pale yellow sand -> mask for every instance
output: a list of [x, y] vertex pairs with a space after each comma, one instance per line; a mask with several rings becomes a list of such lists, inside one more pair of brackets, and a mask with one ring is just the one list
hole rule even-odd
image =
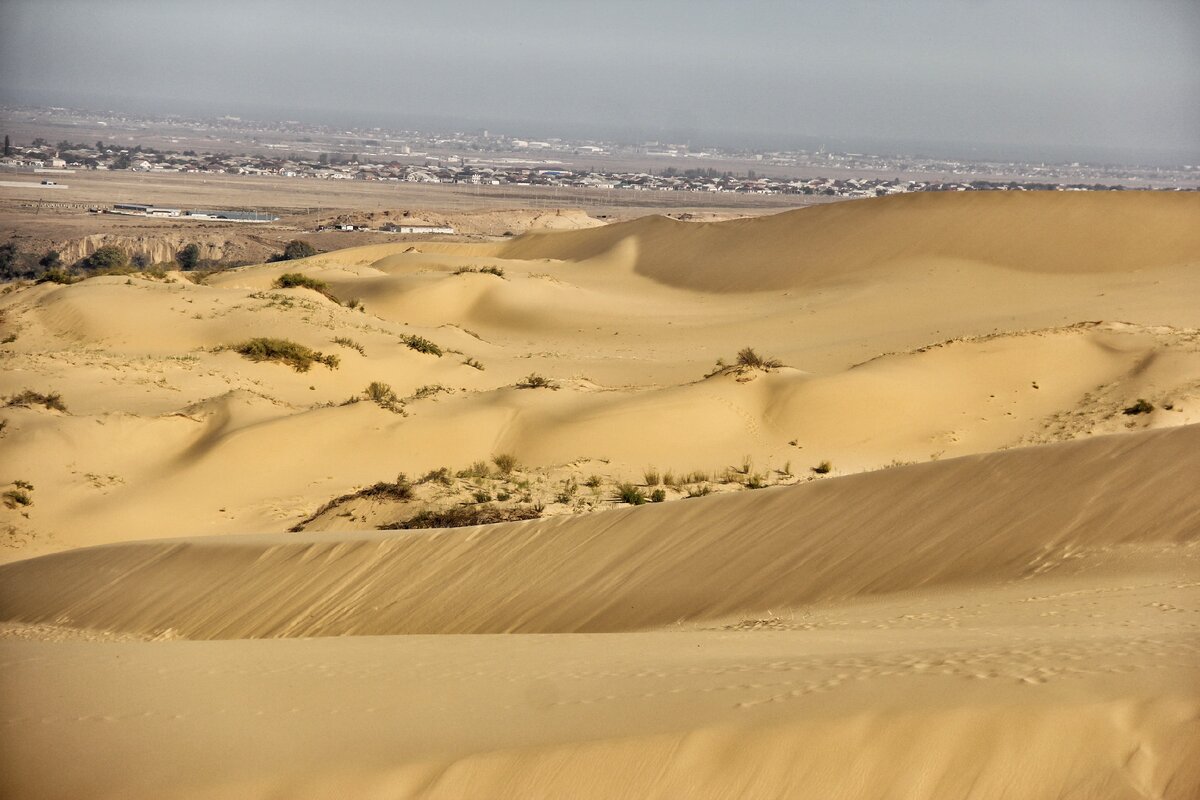
[[[0, 794], [37, 797], [1194, 797], [1200, 790], [1200, 592], [1200, 278], [1200, 198], [1192, 194], [973, 194], [886, 198], [716, 224], [648, 220], [477, 245], [372, 246], [215, 275], [208, 286], [117, 277], [17, 289], [2, 296], [0, 394], [59, 391], [68, 408], [0, 407], [0, 481], [28, 481], [31, 504], [0, 508], [0, 726]], [[480, 492], [512, 494], [508, 506], [544, 505], [544, 520], [444, 531], [370, 530]], [[287, 337], [342, 359], [301, 373], [214, 349], [254, 336]], [[349, 500], [285, 534], [337, 494], [446, 466], [452, 477], [419, 485], [414, 501]], [[661, 505], [610, 510], [613, 485], [651, 469], [680, 477]], [[503, 452], [520, 461], [509, 477], [455, 478], [453, 472]], [[748, 345], [788, 366], [706, 374]], [[378, 380], [406, 399], [404, 417], [369, 402], [342, 404]], [[322, 279], [350, 309], [309, 290], [270, 288], [288, 270]], [[554, 380], [558, 390], [514, 388], [531, 371]], [[440, 359], [405, 346], [413, 334], [441, 345]], [[504, 278], [456, 269], [501, 266]], [[411, 397], [430, 383], [451, 391]], [[1150, 413], [1122, 413], [1143, 398]]]

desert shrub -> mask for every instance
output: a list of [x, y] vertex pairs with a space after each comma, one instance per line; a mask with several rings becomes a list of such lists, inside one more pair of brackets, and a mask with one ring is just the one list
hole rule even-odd
[[622, 483], [615, 487], [613, 501], [633, 505], [639, 505], [647, 503], [647, 498], [640, 488], [631, 483]]
[[601, 486], [603, 481], [600, 475], [593, 474], [584, 481], [584, 485], [590, 488], [597, 488]]
[[414, 495], [412, 484], [404, 473], [400, 473], [394, 482], [379, 482], [361, 490], [341, 495], [327, 502], [303, 520], [289, 528], [289, 532], [298, 532], [304, 530], [305, 526], [326, 513], [350, 501], [361, 498], [368, 498], [389, 501], [397, 501], [401, 502], [413, 499]]
[[189, 243], [179, 250], [175, 256], [175, 262], [179, 265], [182, 270], [187, 271], [193, 270], [199, 265], [200, 257], [200, 247], [195, 243]]
[[679, 480], [671, 470], [667, 470], [662, 476], [662, 481], [663, 485], [674, 488], [679, 486]]
[[365, 350], [362, 345], [351, 339], [339, 336], [334, 338], [332, 341], [337, 345], [352, 349], [365, 356]]
[[403, 521], [391, 523], [381, 526], [380, 530], [396, 530], [463, 527], [539, 518], [543, 510], [536, 506], [502, 508], [484, 505], [461, 505], [442, 510], [425, 510]]
[[445, 486], [451, 485], [452, 479], [449, 467], [442, 467], [428, 472], [417, 482], [422, 483], [438, 483]]
[[421, 353], [434, 355], [440, 357], [444, 354], [442, 348], [433, 342], [422, 337], [413, 335], [403, 336], [402, 339], [408, 347]]
[[359, 298], [350, 298], [345, 304], [347, 308], [354, 310], [365, 311], [365, 307]]
[[832, 469], [831, 461], [825, 460], [816, 465], [818, 466], [811, 467], [811, 471], [817, 474], [828, 474]]
[[316, 249], [310, 244], [303, 240], [291, 240], [285, 246], [283, 252], [274, 255], [270, 257], [269, 261], [274, 262], [300, 259], [312, 256], [317, 254]]
[[59, 393], [55, 392], [47, 393], [41, 393], [27, 389], [8, 397], [5, 403], [6, 407], [30, 407], [36, 405], [40, 405], [48, 409], [66, 413], [67, 409]]
[[447, 393], [452, 390], [441, 384], [428, 384], [417, 388], [412, 395], [412, 399], [418, 400], [434, 396], [440, 393]]
[[120, 248], [114, 245], [105, 245], [98, 248], [94, 253], [82, 260], [82, 266], [89, 270], [112, 271], [118, 271], [129, 267], [130, 261], [128, 255]]
[[706, 483], [700, 485], [687, 488], [687, 498], [693, 498], [706, 496], [712, 493], [712, 488]]
[[555, 383], [541, 375], [536, 373], [532, 373], [515, 384], [516, 388], [523, 389], [529, 389], [546, 388], [554, 390], [559, 388]]
[[30, 482], [23, 480], [19, 479], [13, 481], [13, 485], [20, 489], [32, 491], [35, 487]]
[[52, 269], [63, 266], [61, 255], [57, 250], [49, 250], [39, 259], [38, 264], [46, 269]]
[[661, 478], [660, 474], [656, 468], [651, 467], [644, 470], [643, 476], [645, 485], [649, 487], [659, 485], [661, 482]]
[[32, 498], [26, 490], [18, 488], [6, 491], [2, 495], [4, 503], [8, 508], [15, 508], [18, 506], [27, 506], [32, 505]]
[[468, 356], [463, 362], [464, 365], [471, 367], [480, 371], [483, 371], [485, 368], [481, 362], [474, 358]]
[[489, 267], [484, 267], [479, 270], [481, 274], [489, 274], [503, 278], [505, 274], [504, 270], [497, 266], [487, 266]]
[[65, 285], [70, 285], [78, 280], [68, 270], [61, 267], [57, 267], [48, 269], [37, 278], [36, 282], [40, 284], [50, 282]]
[[1154, 406], [1144, 399], [1139, 398], [1136, 403], [1122, 410], [1124, 415], [1137, 415], [1150, 413], [1154, 410]]
[[754, 473], [747, 478], [745, 482], [746, 489], [760, 489], [766, 487], [767, 484], [763, 476], [757, 473]]
[[368, 399], [380, 407], [395, 413], [402, 413], [403, 403], [389, 385], [382, 382], [374, 381], [365, 388], [364, 393]]
[[649, 498], [651, 503], [660, 503], [665, 501], [666, 497], [665, 489], [659, 488], [652, 491]]
[[285, 273], [277, 277], [274, 283], [274, 288], [307, 288], [324, 293], [328, 291], [328, 284], [323, 281], [307, 276], [301, 273]]
[[686, 474], [682, 479], [682, 483], [706, 483], [709, 479], [709, 473], [702, 471], [693, 471]]
[[254, 362], [267, 361], [277, 361], [292, 366], [297, 372], [307, 372], [314, 362], [319, 363], [331, 369], [338, 368], [339, 360], [336, 355], [327, 355], [297, 343], [288, 340], [265, 337], [257, 337], [233, 346], [229, 348]]
[[563, 485], [556, 495], [556, 502], [564, 504], [568, 504], [578, 491], [578, 485], [574, 478], [568, 478], [563, 481]]
[[509, 475], [517, 469], [518, 463], [514, 455], [510, 454], [503, 453], [493, 456], [492, 461], [501, 475]]
[[488, 478], [491, 474], [491, 470], [486, 461], [474, 461], [471, 465], [457, 473], [457, 477], [462, 478]]

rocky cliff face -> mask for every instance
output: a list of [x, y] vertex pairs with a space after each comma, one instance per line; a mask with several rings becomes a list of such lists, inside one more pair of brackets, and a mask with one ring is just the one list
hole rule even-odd
[[58, 250], [64, 262], [70, 264], [88, 256], [102, 246], [111, 245], [119, 247], [132, 257], [140, 254], [148, 259], [149, 263], [161, 263], [173, 261], [177, 253], [188, 244], [195, 243], [200, 249], [200, 259], [205, 260], [232, 262], [261, 262], [278, 248], [274, 243], [261, 242], [244, 236], [163, 233], [144, 235], [97, 234], [56, 243], [54, 249]]

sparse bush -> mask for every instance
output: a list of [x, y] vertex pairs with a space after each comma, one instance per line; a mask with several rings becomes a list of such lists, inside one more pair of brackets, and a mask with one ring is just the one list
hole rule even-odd
[[442, 393], [447, 393], [451, 391], [450, 389], [441, 384], [427, 384], [416, 389], [411, 397], [415, 400], [424, 399]]
[[16, 489], [5, 491], [2, 496], [5, 505], [10, 508], [15, 508], [19, 506], [27, 506], [32, 505], [33, 499], [26, 490]]
[[403, 413], [403, 403], [388, 384], [376, 381], [368, 385], [364, 392], [368, 399], [386, 410], [396, 413]]
[[574, 478], [568, 478], [564, 480], [562, 488], [556, 495], [556, 502], [563, 504], [569, 504], [572, 499], [578, 491], [578, 485]]
[[428, 471], [420, 480], [419, 483], [438, 483], [445, 486], [451, 485], [452, 481], [450, 470], [446, 467], [442, 467], [435, 470]]
[[488, 478], [491, 474], [490, 466], [484, 461], [475, 461], [468, 467], [458, 472], [456, 477], [463, 478]]
[[50, 250], [38, 260], [39, 265], [48, 270], [57, 268], [63, 266], [61, 255], [57, 250]]
[[13, 485], [20, 489], [31, 491], [35, 488], [30, 482], [23, 480], [19, 479], [13, 481]]
[[335, 344], [355, 350], [361, 355], [366, 355], [363, 346], [355, 341], [346, 337], [342, 337], [338, 336], [332, 340]]
[[812, 472], [819, 474], [828, 474], [832, 469], [832, 465], [830, 461], [824, 460], [817, 465], [811, 468]]
[[67, 270], [60, 267], [56, 267], [47, 270], [35, 280], [38, 284], [50, 282], [65, 285], [69, 285], [75, 283], [78, 279]]
[[476, 490], [472, 495], [476, 503], [484, 503], [489, 502], [493, 499], [491, 494], [486, 490]]
[[517, 469], [518, 463], [516, 458], [511, 454], [502, 453], [493, 456], [492, 461], [501, 475], [509, 475]]
[[422, 353], [434, 355], [440, 357], [444, 354], [441, 347], [431, 341], [419, 336], [410, 335], [402, 337], [403, 340], [408, 347]]
[[593, 474], [584, 481], [584, 485], [590, 488], [599, 488], [602, 484], [602, 479], [600, 475]]
[[663, 474], [662, 479], [663, 485], [674, 488], [678, 487], [679, 483], [678, 479], [672, 471], [668, 470]]
[[555, 383], [541, 375], [536, 373], [532, 373], [523, 379], [515, 384], [516, 388], [523, 389], [528, 389], [547, 388], [556, 391], [559, 387]]
[[763, 476], [757, 473], [755, 473], [748, 477], [745, 483], [746, 488], [751, 489], [760, 489], [766, 487], [767, 484]]
[[631, 483], [622, 483], [615, 487], [613, 501], [633, 505], [641, 505], [647, 503], [647, 498], [640, 488]]
[[339, 300], [332, 292], [326, 282], [298, 273], [285, 273], [276, 278], [273, 287], [281, 289], [294, 288], [306, 288], [317, 292], [329, 299], [340, 304]]
[[649, 487], [656, 486], [661, 483], [661, 476], [656, 468], [651, 467], [644, 470], [643, 476], [645, 485]]
[[229, 348], [254, 362], [269, 361], [278, 361], [293, 367], [298, 372], [307, 372], [313, 363], [320, 363], [332, 370], [337, 368], [340, 362], [336, 355], [328, 355], [291, 341], [266, 337], [257, 337]]
[[47, 393], [41, 393], [27, 389], [6, 399], [5, 407], [30, 407], [36, 405], [40, 405], [48, 409], [66, 413], [67, 409], [59, 393], [55, 392]]
[[1136, 403], [1131, 406], [1127, 407], [1123, 410], [1123, 415], [1137, 415], [1150, 413], [1154, 410], [1154, 406], [1145, 399], [1139, 398]]
[[287, 243], [282, 253], [276, 254], [270, 257], [269, 261], [274, 262], [300, 259], [312, 256], [317, 254], [316, 249], [310, 244], [303, 240], [292, 240]]
[[535, 519], [541, 516], [542, 509], [536, 506], [503, 508], [481, 505], [462, 505], [439, 511], [427, 510], [405, 520], [381, 526], [380, 530], [397, 530], [464, 527], [522, 520]]
[[685, 475], [682, 480], [683, 483], [706, 483], [709, 479], [709, 473], [702, 471], [694, 471]]
[[468, 356], [463, 362], [463, 364], [478, 370], [482, 372], [485, 368], [481, 362], [474, 358]]
[[650, 496], [650, 502], [655, 503], [660, 503], [665, 501], [666, 497], [665, 489], [659, 488], [653, 491]]
[[687, 498], [694, 498], [706, 496], [712, 493], [712, 488], [706, 483], [700, 485], [687, 488]]
[[503, 278], [505, 274], [504, 270], [497, 266], [487, 266], [489, 267], [484, 267], [479, 270], [481, 274], [489, 274]]

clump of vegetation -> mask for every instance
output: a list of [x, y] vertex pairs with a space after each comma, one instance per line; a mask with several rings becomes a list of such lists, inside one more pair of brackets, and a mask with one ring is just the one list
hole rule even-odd
[[303, 240], [292, 240], [287, 243], [282, 253], [274, 254], [269, 258], [269, 262], [274, 262], [300, 259], [312, 256], [317, 254], [317, 250], [310, 244]]
[[365, 388], [364, 393], [368, 399], [386, 410], [396, 413], [403, 413], [403, 403], [389, 385], [382, 382], [374, 381]]
[[428, 384], [417, 388], [411, 396], [412, 399], [417, 400], [434, 396], [440, 393], [450, 393], [452, 390], [441, 384]]
[[467, 357], [463, 362], [464, 365], [471, 367], [480, 371], [483, 371], [485, 368], [483, 364], [478, 360], [472, 357]]
[[405, 520], [380, 526], [379, 530], [397, 530], [464, 527], [540, 518], [543, 510], [537, 506], [501, 508], [487, 505], [460, 505], [442, 510], [425, 510]]
[[657, 469], [658, 468], [650, 467], [643, 471], [644, 482], [647, 487], [658, 486], [661, 482], [661, 476]]
[[694, 498], [706, 496], [712, 493], [712, 488], [706, 482], [697, 486], [689, 487], [687, 490], [687, 498]]
[[448, 467], [443, 467], [427, 472], [417, 483], [437, 483], [447, 487], [452, 484], [452, 476]]
[[[296, 272], [282, 274], [276, 278], [273, 286], [280, 289], [293, 288], [306, 288], [317, 292], [328, 299], [340, 305], [341, 301], [334, 294], [327, 283], [318, 279]], [[350, 308], [360, 307], [355, 305]]]
[[811, 471], [817, 474], [828, 474], [832, 469], [831, 461], [825, 460], [816, 465], [818, 466], [811, 467]]
[[511, 454], [502, 453], [493, 456], [492, 461], [501, 475], [510, 475], [517, 469], [518, 465], [517, 459]]
[[413, 335], [408, 335], [401, 338], [408, 347], [422, 353], [434, 355], [438, 357], [442, 357], [443, 353], [442, 348], [433, 342], [422, 337]]
[[756, 351], [749, 347], [746, 347], [738, 352], [736, 361], [737, 365], [742, 367], [762, 369], [767, 370], [781, 368], [783, 365], [780, 360], [773, 358], [762, 358]]
[[754, 369], [769, 371], [785, 366], [780, 360], [775, 358], [766, 358], [759, 355], [753, 348], [745, 347], [738, 352], [735, 362], [731, 365], [727, 364], [723, 359], [718, 359], [713, 369], [704, 377], [710, 377], [720, 374], [741, 374]]
[[198, 245], [194, 243], [189, 243], [179, 250], [175, 256], [175, 262], [179, 265], [182, 270], [187, 271], [193, 270], [198, 266], [200, 259], [200, 249]]
[[503, 278], [505, 274], [504, 270], [497, 266], [488, 266], [483, 268], [471, 267], [461, 267], [454, 271], [454, 275], [474, 273], [488, 274]]
[[100, 271], [112, 273], [130, 268], [130, 258], [121, 248], [114, 245], [103, 245], [90, 255], [84, 258], [80, 263], [83, 268], [93, 271]]
[[332, 370], [337, 368], [340, 362], [337, 356], [332, 354], [327, 355], [292, 341], [266, 337], [257, 337], [233, 346], [229, 348], [254, 362], [269, 361], [277, 361], [291, 366], [298, 372], [307, 372], [314, 363], [323, 364]]
[[457, 473], [457, 477], [462, 478], [488, 478], [491, 474], [491, 470], [486, 461], [474, 461], [471, 465]]
[[584, 485], [589, 488], [599, 488], [603, 483], [601, 476], [594, 474], [590, 476], [584, 481]]
[[289, 529], [292, 533], [304, 530], [305, 526], [329, 511], [355, 499], [366, 498], [379, 500], [404, 502], [413, 499], [414, 495], [413, 485], [404, 473], [399, 473], [394, 482], [379, 482], [358, 491], [341, 495], [327, 502], [306, 518]]
[[555, 391], [559, 388], [557, 384], [541, 375], [536, 373], [531, 373], [515, 384], [516, 388], [523, 389], [530, 389], [547, 388]]
[[21, 488], [16, 488], [4, 492], [2, 496], [4, 504], [9, 508], [13, 508], [30, 506], [33, 502], [32, 498], [28, 491]]
[[709, 473], [702, 471], [693, 471], [686, 474], [682, 479], [682, 483], [691, 483], [695, 484], [704, 483], [709, 480]]
[[763, 476], [757, 473], [751, 474], [753, 475], [748, 476], [744, 484], [747, 489], [759, 489], [764, 488], [768, 485]]
[[616, 502], [632, 505], [641, 505], [646, 503], [647, 499], [641, 488], [627, 482], [615, 486], [613, 500]]
[[31, 482], [19, 479], [13, 481], [13, 485], [20, 489], [31, 491], [35, 488]]
[[654, 490], [653, 490], [649, 498], [651, 503], [660, 503], [665, 501], [666, 497], [665, 489], [659, 488]]
[[1145, 399], [1139, 398], [1136, 403], [1122, 410], [1124, 415], [1137, 415], [1150, 413], [1154, 410], [1154, 406]]
[[37, 278], [36, 283], [54, 283], [64, 285], [70, 285], [80, 280], [67, 270], [61, 267], [54, 267], [45, 271]]
[[56, 392], [42, 393], [26, 389], [19, 393], [9, 396], [4, 403], [6, 407], [29, 407], [40, 405], [48, 409], [62, 412], [66, 412], [67, 408], [60, 394]]
[[574, 478], [568, 478], [563, 481], [562, 489], [556, 494], [556, 502], [563, 504], [569, 504], [576, 494], [578, 490], [578, 484]]
[[340, 346], [355, 350], [361, 355], [366, 355], [363, 346], [357, 342], [349, 338], [340, 336], [335, 338], [331, 341]]
[[345, 303], [346, 307], [352, 310], [358, 310], [365, 313], [365, 306], [360, 299], [355, 297], [356, 298], [351, 298]]

